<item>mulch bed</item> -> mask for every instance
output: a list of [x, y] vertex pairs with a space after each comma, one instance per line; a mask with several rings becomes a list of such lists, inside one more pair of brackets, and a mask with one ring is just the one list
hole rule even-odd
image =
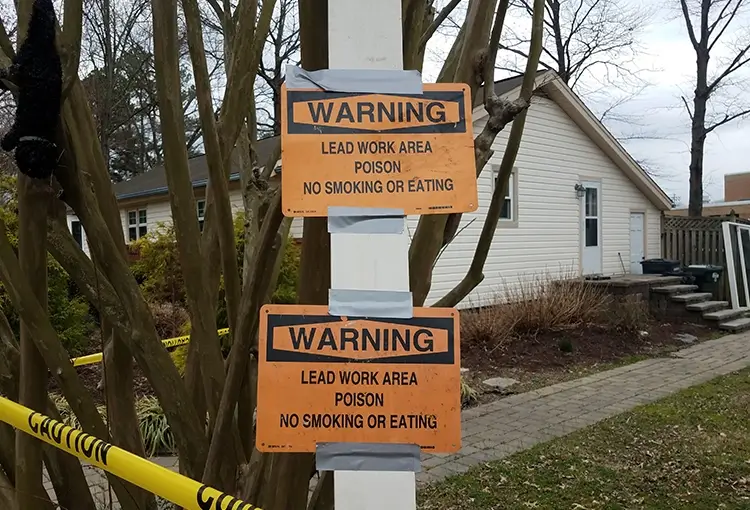
[[[537, 383], [535, 386], [554, 383], [567, 378], [583, 369], [616, 362], [637, 355], [660, 355], [686, 346], [675, 337], [678, 333], [694, 334], [700, 341], [717, 336], [716, 330], [692, 323], [666, 322], [655, 322], [648, 328], [649, 336], [642, 336], [637, 333], [619, 333], [603, 327], [592, 325], [581, 328], [517, 337], [501, 349], [495, 349], [491, 346], [463, 343], [461, 365], [470, 371], [465, 376], [471, 386], [480, 391], [480, 396], [475, 405], [494, 400], [504, 395], [490, 392], [481, 382], [489, 377], [502, 376], [512, 377], [521, 380], [519, 387], [513, 387], [514, 393], [531, 389], [526, 383], [533, 377]], [[97, 388], [102, 376], [102, 368], [100, 364], [78, 367], [78, 373], [84, 385], [91, 393], [97, 404], [104, 404], [104, 393]], [[134, 364], [134, 382], [136, 398], [154, 395], [153, 390], [139, 367]], [[57, 383], [52, 378], [48, 391], [60, 393]], [[564, 352], [559, 346], [568, 343], [572, 346], [572, 352]]]
[[[99, 390], [97, 387], [102, 378], [102, 364], [94, 364], [76, 368], [83, 385], [89, 390], [96, 404], [101, 405], [105, 403], [105, 399], [104, 392]], [[153, 389], [140, 368], [134, 362], [134, 390], [136, 400], [143, 397], [154, 395]], [[61, 394], [59, 387], [54, 379], [50, 379], [48, 391]]]
[[[595, 371], [611, 368], [613, 364], [646, 357], [662, 356], [688, 346], [676, 337], [682, 333], [694, 335], [698, 342], [714, 338], [720, 333], [716, 330], [703, 325], [677, 321], [653, 321], [647, 329], [648, 335], [642, 335], [637, 332], [620, 332], [597, 325], [516, 337], [500, 349], [495, 346], [464, 343], [461, 347], [462, 353], [461, 366], [470, 370], [463, 376], [471, 387], [479, 392], [477, 401], [465, 407], [471, 407], [513, 394], [584, 376]], [[484, 385], [483, 381], [492, 377], [511, 377], [520, 382], [506, 391], [496, 391]]]
[[[642, 336], [637, 333], [622, 333], [596, 325], [591, 325], [581, 328], [542, 333], [538, 335], [517, 337], [502, 349], [495, 349], [491, 346], [462, 345], [462, 366], [469, 369], [508, 368], [535, 370], [566, 367], [574, 364], [611, 362], [629, 356], [651, 351], [658, 347], [686, 346], [675, 337], [678, 333], [694, 334], [700, 340], [714, 336], [717, 331], [700, 325], [689, 323], [654, 323], [648, 330], [648, 336]], [[572, 345], [572, 352], [564, 352], [560, 347], [560, 343]]]

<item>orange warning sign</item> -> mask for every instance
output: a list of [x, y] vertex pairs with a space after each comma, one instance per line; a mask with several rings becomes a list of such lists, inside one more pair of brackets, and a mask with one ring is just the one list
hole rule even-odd
[[469, 87], [463, 84], [423, 84], [423, 94], [409, 95], [328, 92], [318, 89], [282, 89], [282, 172], [282, 208], [286, 216], [327, 216], [328, 206], [402, 208], [406, 214], [457, 213], [476, 211], [478, 202]]
[[385, 319], [330, 316], [327, 306], [267, 305], [261, 308], [256, 448], [265, 452], [314, 452], [318, 443], [332, 442], [402, 443], [419, 445], [422, 449], [433, 452], [454, 452], [460, 450], [461, 426], [459, 325], [458, 310], [446, 308], [414, 308], [414, 317], [410, 319]]

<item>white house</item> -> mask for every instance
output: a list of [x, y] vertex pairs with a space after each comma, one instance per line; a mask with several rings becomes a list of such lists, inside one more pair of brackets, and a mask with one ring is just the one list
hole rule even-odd
[[[502, 214], [484, 271], [485, 280], [459, 307], [471, 306], [485, 301], [500, 292], [505, 285], [533, 278], [544, 272], [613, 275], [641, 271], [639, 260], [661, 256], [661, 216], [673, 206], [670, 199], [633, 159], [570, 89], [551, 70], [538, 73], [536, 82], [543, 93], [535, 97], [528, 112], [524, 133]], [[440, 298], [464, 277], [472, 260], [510, 130], [510, 125], [497, 138], [493, 146], [495, 153], [479, 178], [479, 210], [463, 216], [458, 235], [442, 254], [435, 268], [428, 305]], [[157, 223], [171, 221], [164, 168], [159, 167], [125, 182], [116, 184], [114, 189], [121, 206], [123, 226], [126, 239], [134, 240], [156, 227]], [[205, 157], [191, 159], [191, 170], [197, 197], [204, 198], [207, 173]], [[495, 83], [495, 92], [510, 99], [519, 95], [521, 80], [520, 76]], [[241, 209], [241, 197], [236, 170], [230, 184], [233, 209]], [[475, 135], [487, 120], [483, 106], [475, 106], [473, 115]], [[259, 143], [260, 158], [271, 151], [271, 140]], [[292, 236], [302, 236], [301, 219], [294, 219]], [[418, 217], [409, 217], [408, 232], [414, 233]], [[73, 232], [81, 232], [72, 215], [69, 219]], [[204, 202], [199, 200], [197, 215], [201, 216]], [[81, 234], [81, 241], [86, 248], [85, 235]]]

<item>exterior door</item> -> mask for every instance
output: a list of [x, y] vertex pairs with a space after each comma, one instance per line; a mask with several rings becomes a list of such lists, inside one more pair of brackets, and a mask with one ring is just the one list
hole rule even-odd
[[582, 184], [585, 189], [585, 194], [581, 201], [581, 227], [582, 251], [582, 271], [584, 275], [597, 274], [602, 274], [601, 208], [601, 184], [596, 182], [583, 182]]
[[644, 233], [645, 219], [643, 213], [631, 213], [630, 218], [630, 270], [631, 274], [642, 274], [642, 266], [640, 262], [645, 258]]

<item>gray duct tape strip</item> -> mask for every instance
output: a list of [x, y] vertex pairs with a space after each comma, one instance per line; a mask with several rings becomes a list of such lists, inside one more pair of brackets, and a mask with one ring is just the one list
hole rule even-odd
[[405, 226], [405, 217], [403, 209], [371, 208], [363, 208], [330, 206], [328, 210], [328, 233], [365, 234], [402, 234]]
[[353, 471], [393, 471], [416, 472], [421, 471], [420, 458], [420, 449], [418, 445], [398, 444], [352, 443], [322, 443], [317, 445], [316, 452], [316, 468], [320, 471], [336, 471], [340, 470]]
[[361, 69], [328, 69], [316, 71], [307, 71], [296, 66], [288, 65], [285, 80], [288, 89], [318, 88], [330, 92], [372, 93], [391, 94], [423, 94], [422, 78], [418, 71]]
[[412, 293], [407, 291], [363, 290], [339, 289], [329, 289], [329, 314], [334, 316], [384, 318], [400, 318], [407, 319], [413, 317], [413, 306]]

